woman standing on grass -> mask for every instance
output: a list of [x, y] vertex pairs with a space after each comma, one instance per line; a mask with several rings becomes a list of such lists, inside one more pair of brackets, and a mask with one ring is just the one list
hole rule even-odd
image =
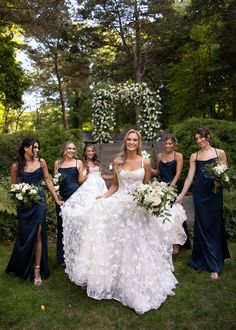
[[[65, 202], [79, 187], [84, 180], [83, 173], [83, 162], [77, 159], [77, 152], [75, 144], [71, 141], [66, 141], [61, 148], [60, 155], [60, 159], [55, 162], [54, 167], [54, 175], [59, 173], [62, 177], [63, 182], [59, 186], [59, 194]], [[57, 262], [60, 266], [64, 264], [63, 238], [62, 218], [60, 214], [61, 210], [59, 206], [60, 205], [56, 205], [57, 221], [57, 248], [56, 252], [57, 256]]]
[[42, 197], [42, 202], [39, 204], [34, 204], [29, 207], [25, 205], [21, 205], [17, 208], [17, 212], [19, 223], [17, 238], [15, 244], [10, 260], [6, 269], [6, 273], [13, 272], [22, 278], [29, 281], [33, 279], [36, 286], [42, 285], [41, 275], [47, 278], [49, 274], [47, 249], [46, 214], [46, 208], [45, 197], [43, 189], [40, 185], [41, 181], [44, 179], [49, 190], [55, 201], [59, 206], [63, 205], [63, 202], [59, 200], [49, 175], [47, 165], [44, 159], [40, 158], [38, 154], [40, 147], [39, 143], [36, 139], [28, 138], [21, 143], [17, 157], [17, 161], [11, 166], [11, 183], [18, 183], [22, 182], [37, 185], [39, 189], [40, 196]]
[[221, 163], [226, 165], [227, 163], [226, 155], [224, 150], [217, 149], [212, 147], [211, 142], [212, 138], [208, 130], [203, 128], [199, 128], [195, 131], [194, 136], [195, 140], [199, 148], [198, 152], [192, 154], [190, 158], [190, 168], [181, 193], [177, 199], [177, 202], [182, 202], [183, 198], [186, 194], [193, 181], [193, 197], [195, 214], [194, 229], [194, 238], [192, 256], [188, 264], [195, 269], [211, 271], [211, 279], [215, 280], [218, 279], [218, 274], [223, 271], [224, 259], [230, 258], [226, 238], [223, 217], [223, 191], [222, 186], [219, 187], [219, 191], [215, 193], [213, 190], [214, 186], [214, 180], [207, 177], [206, 171], [205, 169], [207, 164], [211, 164], [217, 160]]
[[[167, 221], [163, 223], [162, 219], [155, 217], [150, 217], [144, 208], [138, 207], [129, 193], [142, 182], [146, 183], [150, 180], [151, 168], [150, 161], [141, 157], [141, 137], [138, 131], [130, 129], [125, 136], [121, 154], [113, 161], [113, 181], [111, 187], [90, 204], [84, 211], [80, 201], [72, 204], [67, 211], [67, 205], [62, 209], [63, 219], [63, 224], [73, 223], [77, 231], [67, 230], [69, 235], [66, 239], [65, 254], [66, 272], [71, 280], [78, 285], [86, 287], [88, 296], [97, 299], [114, 299], [119, 301], [124, 305], [133, 308], [137, 313], [142, 314], [152, 309], [158, 309], [168, 296], [174, 294], [173, 290], [177, 284], [177, 280], [173, 274], [172, 253], [171, 245], [172, 223]], [[182, 223], [178, 224], [185, 240], [185, 234], [182, 227]], [[89, 194], [84, 193], [84, 202]], [[84, 189], [83, 185], [77, 193]]]
[[[176, 151], [177, 140], [175, 136], [168, 133], [163, 136], [162, 141], [163, 151], [157, 155], [156, 160], [157, 168], [152, 170], [152, 174], [158, 177], [158, 181], [168, 183], [172, 186], [176, 186], [179, 191], [179, 186], [178, 182], [183, 168], [183, 155]], [[187, 239], [183, 246], [184, 248], [191, 249], [191, 243], [189, 238], [187, 225], [185, 220], [183, 224], [184, 229], [187, 236]], [[179, 244], [173, 244], [173, 254], [177, 254], [179, 251]]]

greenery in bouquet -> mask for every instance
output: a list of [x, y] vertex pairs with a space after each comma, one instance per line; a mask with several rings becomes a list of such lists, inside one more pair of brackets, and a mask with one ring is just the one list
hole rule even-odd
[[166, 220], [171, 221], [171, 217], [170, 208], [172, 204], [175, 200], [177, 196], [177, 189], [164, 182], [159, 182], [155, 180], [151, 183], [145, 184], [141, 183], [129, 193], [133, 196], [133, 200], [136, 201], [137, 205], [146, 209], [150, 215], [158, 216], [163, 218], [163, 222]]
[[28, 207], [30, 207], [34, 204], [40, 204], [43, 200], [39, 193], [39, 187], [33, 184], [30, 184], [22, 182], [22, 183], [15, 184], [11, 184], [10, 190], [9, 193], [11, 197], [16, 203], [18, 205], [24, 205]]
[[226, 165], [222, 164], [217, 160], [215, 160], [215, 161], [206, 165], [204, 170], [206, 177], [210, 178], [214, 180], [214, 184], [213, 191], [215, 194], [219, 189], [221, 183], [224, 188], [230, 188], [230, 181], [228, 173], [229, 173], [229, 169]]
[[145, 159], [151, 160], [152, 157], [150, 153], [149, 153], [145, 150], [144, 149], [141, 153], [142, 157]]

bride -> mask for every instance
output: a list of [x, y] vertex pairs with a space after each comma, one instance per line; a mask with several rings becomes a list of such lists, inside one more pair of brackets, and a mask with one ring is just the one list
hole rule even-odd
[[[86, 182], [78, 191], [81, 195], [81, 200], [77, 199], [76, 203], [73, 202], [73, 196], [67, 201], [62, 209], [66, 271], [71, 281], [78, 285], [86, 287], [88, 296], [97, 299], [115, 299], [132, 308], [138, 313], [142, 314], [152, 309], [157, 309], [166, 299], [170, 295], [174, 294], [173, 290], [178, 282], [172, 272], [173, 268], [172, 259], [173, 229], [178, 231], [179, 242], [183, 244], [186, 238], [181, 222], [187, 219], [183, 217], [174, 223], [167, 221], [163, 223], [162, 219], [148, 215], [145, 209], [138, 207], [133, 200], [129, 192], [141, 182], [147, 183], [150, 179], [151, 167], [150, 160], [141, 158], [141, 138], [140, 133], [132, 129], [125, 136], [121, 154], [113, 161], [113, 182], [109, 190], [104, 192], [95, 200], [88, 195], [83, 189]], [[89, 187], [95, 189], [93, 185]]]

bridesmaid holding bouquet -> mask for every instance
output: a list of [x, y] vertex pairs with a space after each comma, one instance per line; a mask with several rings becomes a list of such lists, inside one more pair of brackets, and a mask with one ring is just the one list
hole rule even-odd
[[225, 259], [230, 257], [227, 244], [223, 216], [223, 190], [221, 184], [217, 192], [214, 191], [215, 180], [207, 175], [207, 167], [217, 161], [222, 164], [227, 165], [227, 160], [224, 150], [214, 148], [211, 144], [211, 136], [208, 130], [203, 128], [198, 128], [193, 135], [200, 150], [192, 154], [190, 158], [190, 168], [181, 193], [176, 201], [181, 203], [185, 195], [193, 182], [193, 197], [195, 214], [194, 229], [194, 238], [192, 256], [189, 261], [189, 265], [194, 268], [200, 270], [210, 271], [212, 280], [218, 280], [218, 274], [222, 271]]
[[38, 154], [40, 147], [39, 143], [36, 139], [30, 138], [26, 138], [22, 143], [19, 149], [16, 162], [11, 166], [11, 180], [12, 184], [24, 182], [36, 186], [40, 196], [40, 202], [29, 205], [22, 203], [17, 207], [17, 213], [19, 222], [16, 242], [9, 262], [6, 269], [7, 273], [13, 272], [22, 278], [29, 281], [34, 279], [34, 284], [39, 287], [42, 283], [42, 279], [41, 276], [48, 277], [49, 273], [47, 247], [46, 216], [46, 207], [44, 191], [41, 185], [41, 181], [44, 180], [48, 188], [56, 203], [60, 206], [64, 204], [58, 197], [49, 175], [47, 165], [44, 159], [40, 158]]

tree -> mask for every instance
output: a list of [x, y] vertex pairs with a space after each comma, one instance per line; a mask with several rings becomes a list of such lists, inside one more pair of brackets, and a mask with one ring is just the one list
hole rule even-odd
[[[100, 52], [106, 48], [108, 51], [108, 56], [114, 53], [115, 61], [112, 61], [110, 68], [115, 62], [121, 64], [128, 74], [130, 73], [131, 77], [125, 77], [125, 80], [132, 78], [134, 82], [139, 83], [147, 77], [147, 74], [151, 72], [155, 64], [153, 60], [157, 52], [157, 48], [163, 43], [164, 35], [169, 33], [171, 24], [176, 13], [173, 7], [173, 1], [129, 0], [122, 1], [110, 0], [101, 0], [97, 1], [89, 0], [79, 1], [80, 9], [80, 14], [83, 20], [88, 19], [93, 21], [91, 28], [94, 32], [94, 26], [96, 26], [100, 34], [104, 36], [103, 40], [101, 41]], [[136, 106], [136, 123], [139, 128], [139, 123], [140, 107]]]
[[40, 1], [22, 0], [12, 1], [8, 14], [10, 18], [20, 24], [24, 29], [25, 33], [28, 38], [33, 38], [37, 43], [37, 47], [32, 47], [29, 42], [27, 50], [36, 67], [35, 71], [37, 75], [35, 83], [42, 87], [44, 92], [44, 96], [56, 99], [58, 94], [60, 104], [64, 128], [68, 130], [67, 105], [67, 93], [76, 86], [74, 91], [78, 90], [77, 82], [79, 76], [80, 82], [79, 87], [85, 81], [89, 72], [86, 57], [78, 46], [78, 42], [73, 42], [74, 34], [76, 28], [71, 21], [68, 2], [64, 0], [49, 1], [45, 0]]
[[6, 133], [9, 129], [11, 113], [21, 108], [22, 103], [22, 96], [29, 84], [29, 82], [22, 69], [16, 59], [15, 53], [17, 47], [19, 47], [14, 39], [18, 32], [19, 28], [13, 24], [9, 22], [3, 20], [0, 25], [0, 104], [2, 105], [0, 114], [1, 118], [1, 125], [2, 131]]

